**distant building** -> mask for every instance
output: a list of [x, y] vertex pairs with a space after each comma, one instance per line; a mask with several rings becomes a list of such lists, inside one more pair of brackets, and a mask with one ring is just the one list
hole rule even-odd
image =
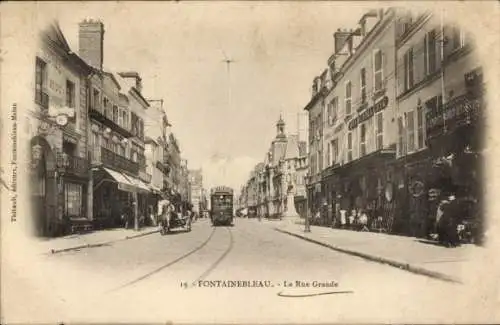
[[190, 200], [193, 207], [193, 211], [199, 214], [202, 209], [203, 211], [203, 177], [201, 168], [196, 170], [189, 170], [190, 193]]

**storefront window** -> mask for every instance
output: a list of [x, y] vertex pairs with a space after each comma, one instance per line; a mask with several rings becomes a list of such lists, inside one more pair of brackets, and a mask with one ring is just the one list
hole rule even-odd
[[69, 216], [81, 216], [82, 212], [82, 185], [78, 184], [70, 183], [65, 183], [64, 187], [65, 199], [65, 214]]
[[380, 114], [376, 115], [376, 150], [381, 150], [383, 147], [383, 113], [378, 113]]

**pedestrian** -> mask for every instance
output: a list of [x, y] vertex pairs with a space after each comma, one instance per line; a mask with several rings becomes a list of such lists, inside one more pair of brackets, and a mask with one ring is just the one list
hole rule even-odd
[[346, 217], [347, 211], [345, 209], [341, 209], [340, 212], [340, 216], [341, 228], [344, 229], [346, 228], [346, 222], [347, 224]]
[[369, 231], [368, 226], [367, 228], [368, 222], [368, 216], [365, 211], [361, 209], [359, 213], [359, 227], [358, 227], [360, 231]]
[[351, 213], [348, 219], [349, 221], [349, 229], [354, 229], [355, 225], [356, 214], [356, 210], [354, 209], [350, 211], [352, 212]]

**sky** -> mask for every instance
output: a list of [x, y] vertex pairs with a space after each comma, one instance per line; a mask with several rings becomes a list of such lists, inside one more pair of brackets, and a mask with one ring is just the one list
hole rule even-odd
[[[139, 72], [143, 80], [143, 94], [150, 99], [164, 98], [164, 105], [174, 133], [179, 141], [183, 158], [187, 159], [190, 168], [203, 168], [204, 186], [227, 185], [238, 190], [248, 177], [255, 164], [262, 161], [276, 133], [276, 123], [281, 113], [286, 123], [286, 133], [297, 133], [297, 116], [308, 102], [313, 78], [325, 70], [328, 57], [333, 53], [333, 33], [339, 28], [355, 28], [362, 13], [369, 9], [365, 4], [322, 2], [181, 2], [168, 3], [100, 2], [74, 3], [39, 3], [39, 20], [57, 19], [72, 49], [78, 51], [78, 23], [85, 18], [101, 19], [105, 26], [104, 47], [104, 67], [112, 71], [133, 70]], [[226, 58], [234, 60], [228, 73], [227, 64], [222, 61]]]

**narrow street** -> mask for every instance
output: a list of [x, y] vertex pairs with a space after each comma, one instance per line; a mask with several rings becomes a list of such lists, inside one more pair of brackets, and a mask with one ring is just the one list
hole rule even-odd
[[[106, 246], [43, 256], [35, 267], [52, 294], [50, 298], [45, 297], [43, 304], [58, 306], [51, 309], [44, 308], [44, 316], [56, 321], [86, 319], [117, 321], [164, 322], [206, 322], [251, 321], [260, 313], [266, 314], [265, 322], [364, 321], [401, 320], [410, 318], [424, 322], [428, 319], [445, 321], [448, 314], [466, 310], [466, 286], [449, 283], [414, 274], [340, 253], [275, 231], [269, 222], [260, 222], [255, 219], [236, 219], [234, 227], [212, 227], [207, 219], [201, 219], [194, 224], [191, 233], [178, 233], [162, 236], [158, 233], [127, 241], [122, 241]], [[214, 286], [216, 281], [257, 281], [271, 287], [209, 287], [207, 280]], [[312, 287], [315, 281], [337, 287]], [[309, 283], [311, 287], [298, 288], [296, 282]], [[293, 287], [286, 287], [285, 282], [293, 283]], [[468, 311], [467, 317], [475, 317]]]

